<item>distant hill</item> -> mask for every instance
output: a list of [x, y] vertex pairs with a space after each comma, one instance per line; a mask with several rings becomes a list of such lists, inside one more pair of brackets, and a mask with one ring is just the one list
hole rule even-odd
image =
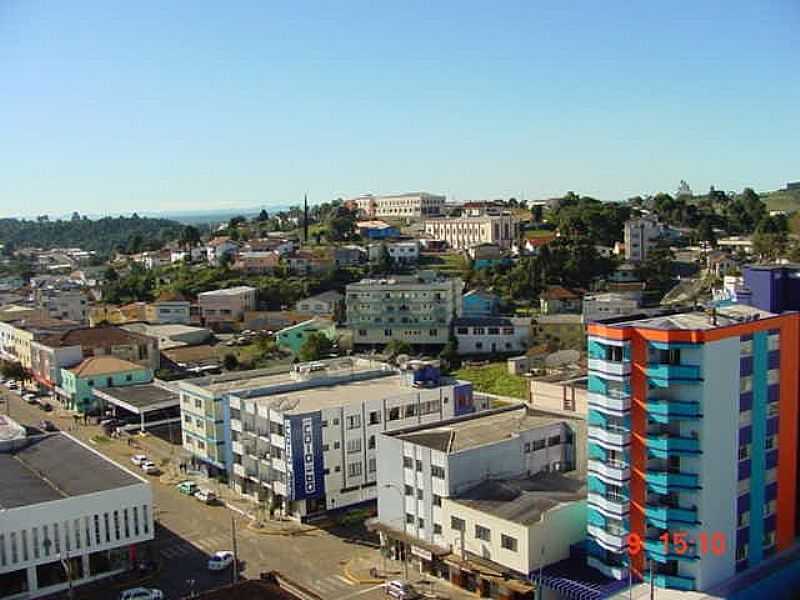
[[109, 255], [118, 245], [127, 246], [132, 239], [139, 236], [142, 248], [157, 247], [178, 237], [183, 227], [178, 221], [132, 216], [134, 217], [106, 217], [95, 220], [84, 218], [51, 221], [45, 220], [0, 219], [0, 243], [6, 244], [10, 243], [17, 247], [31, 246], [44, 248], [63, 247], [76, 247]]
[[781, 210], [787, 213], [800, 210], [800, 189], [792, 190], [786, 190], [784, 189], [760, 194], [761, 198], [767, 205], [770, 210]]

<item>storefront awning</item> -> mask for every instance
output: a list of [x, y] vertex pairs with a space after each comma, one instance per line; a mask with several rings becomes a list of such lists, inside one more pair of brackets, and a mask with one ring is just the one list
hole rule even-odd
[[[381, 522], [376, 517], [367, 521], [366, 524], [368, 530], [382, 532], [392, 539], [406, 543], [412, 547], [411, 552], [416, 556], [428, 559], [425, 554], [430, 553], [431, 557], [440, 557], [445, 556], [451, 553], [451, 549], [438, 546], [427, 542], [407, 533], [389, 526]], [[417, 552], [413, 552], [416, 547]]]

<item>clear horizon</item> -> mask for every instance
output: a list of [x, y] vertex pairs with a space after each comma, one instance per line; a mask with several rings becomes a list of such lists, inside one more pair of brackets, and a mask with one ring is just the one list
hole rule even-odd
[[224, 7], [210, 1], [120, 4], [83, 0], [63, 5], [12, 0], [0, 4], [0, 216], [218, 211], [297, 204], [306, 192], [313, 203], [370, 192], [378, 194], [425, 190], [458, 200], [501, 197], [540, 198], [562, 195], [570, 190], [604, 200], [622, 200], [635, 194], [672, 193], [683, 178], [700, 194], [713, 185], [722, 190], [775, 190], [800, 177], [796, 159], [800, 142], [800, 79], [793, 77], [800, 54], [800, 4], [789, 0], [758, 3], [709, 1], [672, 9], [660, 3], [582, 2], [568, 6], [510, 2], [494, 6], [471, 2], [412, 3], [388, 6], [357, 2], [334, 6], [318, 1], [289, 6], [247, 1]]

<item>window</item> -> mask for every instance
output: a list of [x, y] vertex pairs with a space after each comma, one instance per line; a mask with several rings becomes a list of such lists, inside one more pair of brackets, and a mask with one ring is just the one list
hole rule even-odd
[[530, 453], [531, 451], [531, 443], [529, 442], [525, 442], [523, 448], [524, 453]]
[[358, 462], [353, 463], [348, 463], [348, 476], [353, 477], [362, 476], [362, 463]]
[[431, 475], [433, 478], [444, 479], [445, 477], [445, 472], [444, 468], [440, 466], [432, 465], [431, 468]]
[[376, 440], [375, 435], [371, 435], [368, 439], [368, 449], [375, 449], [376, 445]]
[[744, 512], [737, 515], [737, 527], [741, 528], [749, 525], [750, 521], [750, 514], [749, 510]]
[[129, 512], [127, 508], [126, 507], [124, 510], [123, 508], [123, 520], [125, 537], [127, 538], [130, 537], [129, 514]]
[[432, 501], [433, 506], [441, 506], [442, 504], [442, 499], [441, 495], [433, 494]]
[[148, 506], [143, 504], [142, 509], [143, 529], [145, 534], [149, 533], [149, 525]]
[[777, 402], [772, 402], [767, 404], [767, 417], [771, 417], [775, 416], [779, 414], [779, 403]]
[[412, 458], [407, 456], [403, 456], [403, 464], [404, 468], [409, 468], [409, 469], [413, 468], [413, 460]]
[[485, 329], [482, 327], [474, 327], [473, 330], [473, 334], [476, 335], [484, 335], [485, 333]]
[[464, 532], [465, 528], [465, 521], [462, 519], [451, 515], [451, 522], [450, 526], [452, 530]]
[[767, 381], [768, 385], [774, 385], [780, 382], [779, 369], [769, 369], [767, 372]]
[[139, 514], [138, 507], [134, 506], [132, 510], [133, 515], [134, 533], [136, 536], [140, 536], [140, 531]]
[[516, 538], [502, 534], [501, 535], [501, 544], [502, 548], [515, 552], [517, 551], [517, 547], [518, 543]]
[[774, 351], [780, 349], [780, 339], [779, 334], [772, 334], [768, 336], [767, 341], [768, 351]]
[[741, 342], [740, 349], [741, 355], [746, 356], [752, 355], [753, 344], [752, 339], [743, 339]]
[[416, 415], [416, 405], [414, 404], [410, 404], [405, 406], [404, 414], [405, 418], [407, 418], [412, 417]]
[[355, 429], [361, 427], [361, 415], [351, 415], [346, 417], [346, 421], [347, 429]]
[[394, 407], [389, 410], [389, 421], [399, 420], [400, 416], [400, 407]]
[[418, 472], [422, 472], [423, 470], [423, 466], [422, 461], [417, 459], [416, 462], [416, 471]]
[[547, 438], [547, 446], [552, 446], [559, 445], [561, 442], [561, 437], [560, 435], [556, 435]]
[[433, 527], [433, 531], [434, 535], [441, 535], [442, 533], [442, 525], [438, 523], [434, 523]]
[[537, 451], [545, 448], [545, 443], [546, 443], [544, 439], [540, 439], [542, 440], [534, 440], [532, 444], [532, 449], [533, 451]]
[[406, 484], [404, 487], [404, 494], [407, 496], [412, 496], [413, 494], [413, 487], [409, 485]]
[[352, 454], [357, 453], [361, 451], [361, 439], [360, 438], [356, 439], [352, 439], [347, 441], [347, 453]]
[[464, 327], [458, 327], [457, 330], [457, 334], [464, 335], [466, 335], [468, 332], [468, 328]]
[[381, 420], [381, 415], [379, 411], [371, 411], [369, 415], [369, 425], [373, 425], [380, 424]]
[[738, 455], [739, 460], [747, 460], [750, 456], [750, 452], [751, 448], [750, 444], [748, 444], [739, 446]]
[[741, 546], [737, 546], [735, 556], [736, 561], [746, 560], [748, 555], [748, 544], [744, 544]]
[[333, 420], [333, 424], [334, 426], [339, 425], [339, 418], [334, 418]]
[[418, 521], [418, 528], [420, 529], [424, 529], [425, 525], [425, 522], [423, 518], [419, 518]]
[[752, 391], [752, 376], [743, 376], [740, 380], [740, 393], [744, 393]]
[[392, 335], [392, 329], [385, 329], [384, 332], [385, 337], [391, 337]]
[[339, 441], [335, 441], [334, 444], [334, 449], [339, 449], [340, 447], [340, 443]]
[[772, 450], [775, 446], [776, 436], [772, 435], [765, 438], [765, 449], [768, 450]]
[[101, 542], [100, 524], [99, 519], [99, 515], [94, 515], [94, 524], [95, 540], [95, 544], [100, 544]]
[[325, 452], [329, 451], [329, 444], [323, 444], [322, 448], [323, 452]]
[[487, 542], [491, 541], [491, 532], [488, 528], [475, 524], [475, 538]]
[[368, 473], [372, 473], [376, 472], [376, 459], [374, 458], [369, 458], [368, 461]]
[[493, 327], [489, 327], [488, 330], [488, 335], [498, 335], [499, 333], [499, 328]]
[[765, 548], [774, 545], [776, 537], [775, 531], [771, 531], [767, 532], [765, 530], [763, 538], [763, 545]]
[[773, 499], [768, 502], [767, 503], [764, 510], [764, 515], [766, 516], [776, 513], [777, 501]]
[[418, 489], [417, 492], [416, 497], [417, 495], [417, 500], [423, 500], [424, 498], [424, 493], [422, 489]]

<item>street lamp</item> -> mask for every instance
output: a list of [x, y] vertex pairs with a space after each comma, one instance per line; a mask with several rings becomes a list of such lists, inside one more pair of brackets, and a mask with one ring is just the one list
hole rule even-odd
[[[392, 489], [396, 491], [400, 497], [401, 517], [398, 518], [402, 523], [404, 536], [406, 533], [405, 508], [405, 495], [404, 490], [400, 488], [397, 484], [391, 483], [387, 483], [382, 486], [386, 489]], [[406, 558], [406, 543], [403, 539], [403, 553], [402, 557], [404, 570], [404, 577], [407, 582], [408, 579], [408, 566]], [[386, 572], [386, 568], [384, 566], [384, 572]]]

